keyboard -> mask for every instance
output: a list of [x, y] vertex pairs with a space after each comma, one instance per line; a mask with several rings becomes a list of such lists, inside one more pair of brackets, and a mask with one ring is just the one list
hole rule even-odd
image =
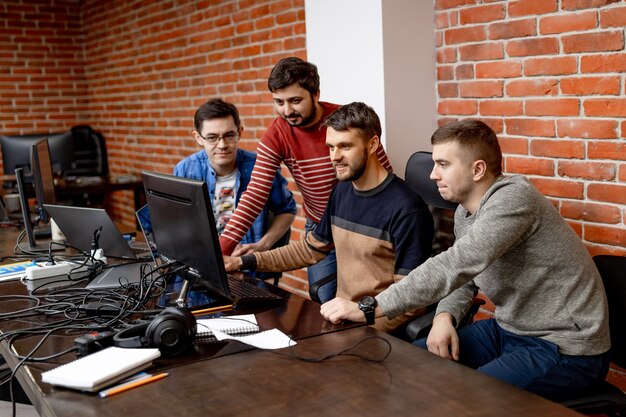
[[146, 247], [136, 247], [130, 246], [131, 251], [136, 258], [139, 259], [145, 259], [147, 260], [152, 258], [152, 255], [150, 250]]
[[137, 256], [144, 255], [149, 256], [150, 252], [147, 248], [131, 247], [131, 250], [133, 254]]
[[228, 282], [230, 293], [232, 298], [238, 301], [255, 301], [270, 300], [275, 301], [282, 300], [282, 297], [257, 286], [230, 276], [228, 276]]

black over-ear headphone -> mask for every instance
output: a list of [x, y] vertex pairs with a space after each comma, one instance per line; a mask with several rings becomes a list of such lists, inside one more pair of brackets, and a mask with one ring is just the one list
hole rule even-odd
[[156, 316], [151, 322], [138, 325], [125, 329], [116, 334], [113, 339], [115, 346], [126, 348], [157, 347], [163, 356], [174, 356], [181, 353], [191, 346], [196, 332], [196, 319], [188, 310], [172, 307], [168, 307]]

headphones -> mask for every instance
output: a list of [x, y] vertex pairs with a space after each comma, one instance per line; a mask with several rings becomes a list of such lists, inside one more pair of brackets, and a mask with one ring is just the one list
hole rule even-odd
[[183, 352], [192, 345], [193, 340], [196, 334], [196, 320], [189, 310], [172, 307], [168, 307], [157, 315], [151, 322], [136, 325], [118, 332], [113, 338], [114, 345], [123, 348], [139, 348], [154, 347], [158, 348], [163, 356], [175, 356]]

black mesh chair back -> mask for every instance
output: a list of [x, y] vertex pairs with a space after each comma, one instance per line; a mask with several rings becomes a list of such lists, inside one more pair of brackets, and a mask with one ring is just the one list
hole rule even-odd
[[105, 142], [103, 135], [99, 132], [86, 125], [79, 125], [71, 129], [74, 141], [74, 155], [71, 169], [67, 170], [64, 175], [67, 176], [105, 176], [109, 173], [107, 154]]
[[[626, 257], [609, 255], [598, 255], [593, 258], [602, 278], [607, 298], [609, 309], [609, 323], [611, 339], [611, 345], [610, 356], [611, 362], [622, 368], [626, 368]], [[601, 384], [574, 398], [561, 401], [562, 404], [581, 413], [589, 415], [602, 414], [610, 416], [619, 416], [626, 417], [626, 394], [609, 382], [603, 381]]]
[[413, 190], [419, 194], [426, 204], [434, 207], [446, 209], [455, 210], [458, 204], [444, 200], [441, 196], [435, 181], [430, 179], [430, 173], [432, 172], [434, 165], [431, 152], [418, 151], [409, 158], [405, 171], [405, 180]]

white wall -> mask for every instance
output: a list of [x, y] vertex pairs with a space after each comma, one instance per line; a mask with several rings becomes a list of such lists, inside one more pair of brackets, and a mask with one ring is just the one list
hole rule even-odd
[[[382, 23], [382, 11], [381, 0], [305, 0], [307, 59], [319, 67], [321, 100], [341, 104], [345, 104], [356, 101], [362, 101], [374, 108], [381, 120], [385, 133], [385, 95]], [[383, 133], [383, 144], [386, 139]]]
[[320, 73], [322, 100], [343, 104], [355, 101], [362, 101], [373, 107], [381, 119], [383, 130], [383, 143], [397, 174], [403, 176], [407, 159], [416, 150], [431, 150], [429, 139], [436, 126], [436, 103], [434, 1], [420, 0], [305, 0], [308, 60], [317, 65]]
[[436, 98], [436, 51], [435, 47], [434, 6], [431, 1], [419, 0], [383, 0], [383, 20], [385, 76], [386, 133], [388, 140], [386, 149], [396, 173], [404, 178], [404, 168], [409, 157], [414, 151], [431, 151], [430, 137], [437, 127]]

